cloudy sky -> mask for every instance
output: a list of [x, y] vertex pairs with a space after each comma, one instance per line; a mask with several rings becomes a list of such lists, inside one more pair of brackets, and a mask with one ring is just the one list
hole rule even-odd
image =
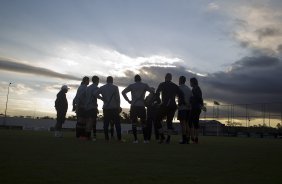
[[[190, 0], [86, 0], [54, 0], [49, 1], [41, 0], [1, 0], [0, 5], [0, 113], [4, 113], [8, 86], [11, 81], [8, 110], [8, 114], [38, 115], [54, 113], [54, 100], [61, 85], [67, 84], [72, 88], [67, 95], [70, 104], [83, 76], [99, 75], [103, 84], [105, 76], [114, 75], [114, 82], [122, 88], [133, 82], [133, 76], [139, 73], [145, 82], [154, 87], [164, 80], [165, 72], [172, 72], [175, 83], [180, 75], [184, 75], [188, 78], [193, 76], [199, 79], [205, 101], [209, 103], [215, 100], [223, 104], [230, 104], [274, 102], [282, 102], [282, 84], [280, 80], [282, 76], [282, 0], [232, 0], [228, 1], [222, 0], [213, 1], [209, 0], [194, 1]], [[123, 99], [122, 106], [128, 109], [128, 105]]]

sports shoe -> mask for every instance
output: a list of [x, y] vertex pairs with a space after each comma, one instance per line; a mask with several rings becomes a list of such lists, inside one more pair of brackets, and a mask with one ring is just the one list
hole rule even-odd
[[149, 144], [150, 142], [148, 140], [144, 140], [144, 144]]
[[56, 131], [54, 136], [57, 138], [63, 138], [63, 133], [59, 131]]
[[138, 140], [133, 141], [134, 144], [138, 144], [139, 143]]

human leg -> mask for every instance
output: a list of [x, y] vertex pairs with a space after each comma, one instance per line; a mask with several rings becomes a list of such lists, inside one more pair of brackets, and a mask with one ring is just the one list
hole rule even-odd
[[191, 113], [192, 119], [191, 117], [192, 123], [191, 121], [192, 125], [192, 135], [193, 133], [192, 137], [192, 141], [196, 143], [198, 143], [198, 133], [199, 125], [199, 121], [201, 110], [202, 109], [193, 109]]
[[142, 129], [144, 141], [146, 144], [148, 141], [148, 130], [146, 118], [146, 111], [145, 107], [138, 107], [138, 117], [140, 118], [141, 122]]
[[136, 109], [135, 107], [131, 107], [130, 112], [130, 117], [132, 125], [132, 129], [134, 138], [134, 142], [137, 142], [138, 141], [137, 136], [137, 114]]
[[173, 127], [172, 123], [173, 119], [176, 109], [177, 108], [167, 108], [166, 111], [167, 120], [166, 120], [168, 132], [167, 139], [166, 138], [166, 143], [170, 143], [170, 140], [173, 129]]
[[115, 138], [114, 137], [114, 127], [115, 121], [111, 121], [110, 124], [110, 129], [111, 139]]
[[[116, 131], [118, 140], [121, 140], [121, 127], [120, 120], [119, 111], [120, 110], [117, 109], [113, 110], [113, 118], [114, 126], [116, 127]], [[114, 128], [113, 126], [112, 129]]]
[[63, 122], [64, 124], [66, 117], [65, 119], [66, 115], [66, 111], [57, 111], [57, 121], [55, 127], [55, 137], [63, 137], [62, 128]]
[[107, 141], [109, 140], [108, 129], [111, 118], [111, 115], [110, 110], [106, 109], [103, 110], [104, 118], [104, 126], [103, 124], [104, 128], [103, 126], [104, 130], [105, 140]]

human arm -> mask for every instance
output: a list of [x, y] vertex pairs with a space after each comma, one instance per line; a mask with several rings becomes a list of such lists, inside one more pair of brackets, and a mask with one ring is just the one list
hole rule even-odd
[[185, 102], [185, 99], [183, 91], [178, 87], [177, 86], [177, 90], [178, 104], [179, 106], [187, 104]]
[[130, 101], [126, 94], [130, 91], [130, 86], [126, 87], [122, 92], [122, 94], [125, 100], [130, 104], [131, 104], [131, 99]]
[[115, 97], [118, 105], [120, 108], [120, 99], [119, 88], [118, 87], [116, 88]]
[[98, 99], [102, 100], [104, 103], [104, 99], [102, 95], [101, 96], [102, 91], [102, 87], [100, 88], [99, 89], [95, 91], [94, 96]]
[[160, 93], [163, 89], [163, 87], [162, 83], [160, 84], [159, 85], [157, 89], [155, 94], [157, 99], [160, 99]]

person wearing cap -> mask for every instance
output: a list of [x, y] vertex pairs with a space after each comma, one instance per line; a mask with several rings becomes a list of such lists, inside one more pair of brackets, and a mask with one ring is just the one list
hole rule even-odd
[[62, 125], [65, 121], [65, 119], [68, 107], [68, 102], [66, 97], [66, 93], [67, 93], [69, 89], [67, 85], [63, 85], [61, 88], [61, 89], [57, 95], [57, 97], [55, 101], [55, 108], [57, 112], [57, 119], [55, 127], [55, 137], [63, 137], [62, 129]]

